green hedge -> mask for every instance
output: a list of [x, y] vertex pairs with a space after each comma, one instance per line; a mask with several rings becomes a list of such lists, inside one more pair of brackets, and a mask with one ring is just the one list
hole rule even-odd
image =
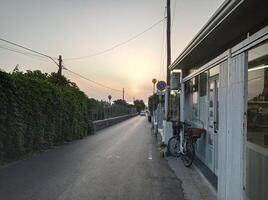
[[55, 145], [59, 145], [67, 141], [83, 138], [91, 133], [92, 129], [90, 118], [90, 99], [72, 83], [68, 82], [64, 77], [62, 81], [55, 82], [55, 76], [44, 74], [38, 71], [33, 72], [29, 71], [26, 73], [17, 72], [10, 74], [0, 71], [0, 163], [9, 160], [17, 159], [26, 154], [48, 148]]

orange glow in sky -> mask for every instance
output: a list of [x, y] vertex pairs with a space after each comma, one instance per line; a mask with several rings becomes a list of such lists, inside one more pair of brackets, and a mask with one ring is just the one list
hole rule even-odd
[[[91, 55], [106, 49], [126, 40], [143, 31], [164, 17], [165, 1], [161, 0], [135, 0], [113, 1], [109, 0], [45, 1], [13, 0], [15, 1], [2, 1], [0, 10], [1, 37], [55, 57], [62, 55], [64, 66], [86, 77], [118, 90], [116, 91], [101, 87], [82, 79], [67, 71], [63, 71], [64, 75], [73, 81], [90, 97], [104, 100], [108, 100], [108, 95], [112, 95], [112, 100], [122, 98], [122, 89], [125, 88], [125, 97], [128, 102], [132, 102], [133, 98], [142, 99], [147, 102], [148, 97], [152, 92], [152, 78], [165, 80], [166, 67], [165, 44], [162, 40], [166, 25], [164, 21], [134, 40], [113, 50], [101, 55], [89, 58], [74, 60], [67, 60], [70, 58]], [[171, 0], [172, 29], [171, 33], [172, 61], [176, 59], [179, 54], [218, 8], [224, 0]], [[57, 71], [57, 66], [45, 58], [38, 59], [0, 49], [0, 69], [9, 72], [19, 63], [19, 70], [41, 70], [48, 73]], [[0, 45], [7, 45], [1, 42]], [[161, 58], [161, 48], [163, 53]]]

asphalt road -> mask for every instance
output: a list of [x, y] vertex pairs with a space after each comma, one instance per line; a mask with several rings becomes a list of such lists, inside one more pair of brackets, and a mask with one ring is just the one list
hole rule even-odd
[[26, 160], [22, 160], [0, 168], [0, 199], [4, 200], [110, 200], [183, 200], [183, 194], [181, 183], [168, 166], [166, 160], [160, 157], [155, 140], [150, 130], [150, 126], [145, 117], [138, 116], [119, 124], [112, 126], [84, 139], [66, 144], [43, 153], [38, 154]]

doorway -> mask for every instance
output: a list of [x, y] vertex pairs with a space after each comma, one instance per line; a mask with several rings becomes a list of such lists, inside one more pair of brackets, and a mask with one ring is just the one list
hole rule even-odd
[[211, 76], [209, 79], [209, 93], [208, 98], [209, 102], [208, 111], [208, 122], [207, 135], [208, 141], [207, 139], [208, 145], [208, 161], [210, 169], [217, 175], [218, 175], [218, 140], [219, 120], [219, 75], [218, 74]]

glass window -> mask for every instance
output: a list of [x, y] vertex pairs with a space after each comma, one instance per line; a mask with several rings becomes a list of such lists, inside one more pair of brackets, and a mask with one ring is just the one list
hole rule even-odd
[[207, 90], [207, 72], [203, 72], [205, 73], [201, 73], [199, 77], [199, 81], [200, 83], [199, 82], [200, 88], [200, 97], [205, 96], [206, 96]]
[[247, 121], [247, 150], [246, 154], [247, 162], [246, 170], [247, 192], [246, 192], [248, 200], [258, 199], [259, 200], [266, 200], [268, 195], [268, 175], [267, 171], [268, 167], [268, 44], [267, 42], [253, 49], [248, 52], [248, 98]]
[[[268, 139], [268, 45], [266, 44], [249, 51], [248, 76], [248, 110], [247, 115], [248, 113], [247, 123], [248, 127], [247, 140], [253, 143], [263, 147], [268, 148], [267, 137]], [[267, 47], [266, 52], [264, 51], [264, 47]]]
[[218, 78], [215, 82], [215, 94], [216, 92], [215, 99], [216, 97], [215, 101], [215, 105], [216, 103], [215, 107], [216, 121], [215, 128], [218, 132], [219, 128], [219, 81]]
[[180, 93], [177, 91], [172, 91], [170, 97], [170, 107], [171, 121], [179, 121], [180, 117], [180, 111], [179, 113], [180, 107]]
[[213, 108], [215, 106], [213, 105], [214, 99], [214, 82], [210, 82], [209, 89], [210, 89], [209, 98], [209, 107]]
[[198, 76], [193, 78], [192, 78], [190, 82], [191, 82], [191, 88], [192, 104], [192, 113], [191, 118], [194, 119], [198, 119], [199, 117], [198, 99]]

